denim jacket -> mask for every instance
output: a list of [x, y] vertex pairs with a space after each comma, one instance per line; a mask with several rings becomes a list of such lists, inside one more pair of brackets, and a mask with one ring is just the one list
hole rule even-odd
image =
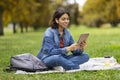
[[[64, 44], [64, 48], [60, 48], [60, 34], [58, 30], [59, 29], [53, 29], [50, 27], [45, 31], [44, 36], [41, 50], [39, 52], [37, 57], [40, 59], [42, 59], [42, 60], [46, 58], [47, 57], [51, 56], [52, 55], [61, 55], [66, 56], [67, 54], [66, 47], [69, 46], [74, 43], [74, 41], [71, 35], [71, 34], [68, 29], [65, 28], [64, 31], [64, 33], [62, 37], [63, 37]], [[82, 52], [79, 48], [78, 50], [72, 51], [73, 55], [78, 55], [82, 54]]]

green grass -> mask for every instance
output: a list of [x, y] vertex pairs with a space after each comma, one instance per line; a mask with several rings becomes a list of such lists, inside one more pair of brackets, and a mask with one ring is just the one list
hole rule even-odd
[[[41, 29], [36, 32], [31, 32], [20, 34], [22, 33], [13, 34], [9, 31], [5, 30], [5, 36], [0, 36], [0, 80], [120, 80], [120, 71], [118, 70], [109, 70], [91, 71], [83, 71], [72, 73], [59, 73], [45, 74], [27, 75], [17, 75], [13, 73], [15, 72], [4, 72], [3, 69], [7, 66], [9, 65], [10, 57], [18, 54], [27, 53], [31, 53], [35, 55], [36, 56], [40, 48], [41, 48], [42, 40], [45, 29]], [[99, 57], [110, 56], [114, 56], [118, 61], [120, 64], [120, 57], [119, 59], [120, 53], [120, 30], [119, 30], [120, 28], [103, 28], [99, 29], [95, 28], [87, 28], [82, 26], [78, 27], [72, 26], [70, 29], [71, 32], [76, 42], [77, 42], [78, 39], [80, 34], [82, 33], [86, 33], [86, 32], [90, 33], [90, 35], [87, 41], [87, 45], [85, 51], [87, 53], [91, 56], [89, 57]]]

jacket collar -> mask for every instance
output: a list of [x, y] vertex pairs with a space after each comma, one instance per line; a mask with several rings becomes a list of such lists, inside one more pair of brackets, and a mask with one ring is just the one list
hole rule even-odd
[[[55, 29], [56, 32], [59, 37], [60, 35], [59, 30], [57, 29]], [[66, 33], [66, 27], [63, 31], [64, 36]]]

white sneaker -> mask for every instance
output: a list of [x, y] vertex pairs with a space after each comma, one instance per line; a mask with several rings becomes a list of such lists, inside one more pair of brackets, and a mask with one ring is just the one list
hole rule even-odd
[[64, 72], [65, 71], [63, 67], [61, 66], [57, 66], [53, 68], [53, 69], [57, 71]]

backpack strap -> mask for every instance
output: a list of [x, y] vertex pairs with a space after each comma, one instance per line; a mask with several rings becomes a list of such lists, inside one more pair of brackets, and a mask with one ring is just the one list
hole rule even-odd
[[7, 66], [2, 70], [5, 72], [17, 71], [17, 69], [12, 67], [13, 66]]

